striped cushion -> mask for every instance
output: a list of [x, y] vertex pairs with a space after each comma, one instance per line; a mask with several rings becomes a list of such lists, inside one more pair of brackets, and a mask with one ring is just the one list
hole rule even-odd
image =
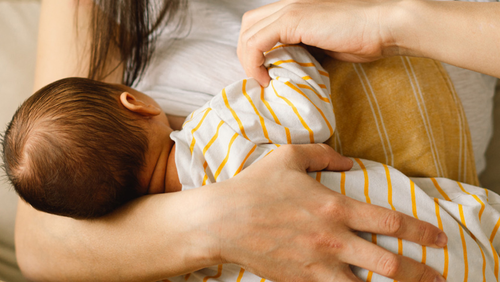
[[393, 166], [410, 177], [443, 177], [474, 185], [479, 185], [475, 168], [471, 140], [468, 126], [461, 103], [447, 74], [439, 62], [425, 58], [393, 57], [370, 63], [359, 64], [340, 62], [327, 58], [323, 65], [330, 73], [332, 97], [336, 119], [336, 133], [327, 143], [343, 155], [373, 160]]

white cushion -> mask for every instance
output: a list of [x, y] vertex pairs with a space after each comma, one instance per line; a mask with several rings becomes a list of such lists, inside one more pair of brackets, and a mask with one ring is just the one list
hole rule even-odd
[[[0, 110], [0, 127], [3, 132], [18, 106], [31, 94], [34, 75], [34, 67], [36, 48], [36, 40], [39, 11], [39, 1], [0, 1], [0, 36], [1, 40], [0, 49], [0, 93], [1, 97]], [[0, 279], [11, 282], [20, 281], [25, 281], [22, 277], [15, 260], [14, 243], [14, 225], [17, 202], [17, 196], [14, 190], [7, 182], [2, 169], [0, 175], [2, 181], [0, 181]]]

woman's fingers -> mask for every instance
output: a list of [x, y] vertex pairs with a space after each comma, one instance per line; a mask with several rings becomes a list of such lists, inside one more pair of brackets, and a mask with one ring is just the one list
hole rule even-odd
[[351, 265], [355, 265], [386, 277], [404, 282], [430, 282], [445, 281], [437, 271], [426, 265], [409, 258], [390, 252], [374, 244], [356, 236], [354, 236], [351, 240], [349, 251], [344, 254], [343, 261]]
[[255, 78], [262, 86], [267, 86], [270, 80], [267, 70], [263, 65], [265, 60], [264, 53], [269, 50], [279, 42], [290, 44], [300, 43], [300, 39], [286, 38], [286, 34], [290, 35], [294, 34], [282, 30], [293, 29], [293, 22], [284, 23], [282, 16], [284, 12], [282, 11], [285, 6], [284, 2], [280, 1], [263, 7], [259, 9], [249, 12], [248, 16], [244, 17], [237, 50], [240, 61], [248, 75]]
[[442, 248], [447, 244], [447, 236], [443, 231], [431, 224], [414, 218], [404, 214], [381, 207], [360, 202], [348, 198], [347, 204], [352, 213], [347, 214], [346, 225], [355, 230], [359, 231], [375, 233], [400, 238], [417, 243], [421, 245]]
[[343, 156], [338, 153], [329, 146], [325, 144], [305, 144], [303, 145], [283, 145], [276, 150], [277, 154], [272, 154], [267, 157], [274, 157], [281, 158], [281, 161], [298, 171], [308, 171], [310, 172], [327, 170], [328, 171], [347, 171], [351, 169], [353, 165], [353, 161], [349, 158]]
[[337, 57], [350, 61], [359, 62], [372, 61], [382, 57], [383, 49], [388, 47], [393, 40], [385, 24], [385, 14], [390, 14], [387, 10], [389, 5], [384, 5], [379, 1], [344, 1], [306, 0], [293, 0], [277, 2], [250, 12], [243, 18], [242, 28], [238, 45], [238, 56], [247, 74], [255, 79], [262, 85], [268, 85], [269, 77], [263, 65], [264, 61], [263, 53], [269, 50], [278, 42], [286, 44], [293, 44], [302, 43], [328, 50]]

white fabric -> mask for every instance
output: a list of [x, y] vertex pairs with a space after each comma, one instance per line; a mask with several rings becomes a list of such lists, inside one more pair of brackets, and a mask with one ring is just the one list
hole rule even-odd
[[[326, 141], [333, 133], [335, 122], [328, 86], [330, 81], [318, 64], [301, 46], [278, 46], [267, 55], [266, 65], [272, 65], [269, 72], [272, 80], [270, 86], [264, 89], [253, 79], [239, 81], [229, 86], [189, 117], [181, 130], [170, 134], [176, 145], [175, 156], [179, 178], [184, 190], [195, 188], [211, 183], [223, 181], [237, 175], [241, 170], [269, 154], [280, 144], [293, 143], [316, 143]], [[499, 266], [500, 239], [496, 237], [500, 218], [500, 196], [485, 189], [464, 184], [447, 179], [409, 178], [395, 169], [379, 163], [355, 159], [356, 165], [351, 171], [343, 173], [329, 172], [309, 173], [330, 189], [361, 201], [394, 209], [442, 228], [449, 238], [447, 249], [424, 248], [417, 244], [386, 236], [366, 234], [360, 236], [389, 250], [428, 264], [440, 272], [450, 281], [497, 281]], [[261, 278], [231, 263], [200, 270], [188, 276], [177, 276], [170, 281], [206, 281], [207, 276], [216, 281], [261, 281]], [[364, 280], [371, 275], [370, 281], [394, 281], [354, 266], [354, 273]]]
[[[268, 54], [266, 64], [279, 66], [270, 68], [269, 73], [273, 80], [269, 87], [263, 88], [253, 79], [244, 79], [236, 82], [223, 89], [221, 93], [215, 96], [204, 106], [194, 112], [184, 124], [183, 130], [174, 132], [170, 135], [176, 144], [176, 161], [179, 177], [184, 189], [196, 188], [210, 183], [219, 182], [230, 178], [247, 166], [276, 148], [276, 144], [292, 143], [296, 144], [325, 142], [334, 132], [335, 120], [329, 94], [329, 80], [327, 74], [313, 57], [299, 46], [286, 47], [281, 46]], [[306, 67], [299, 67], [298, 63], [310, 65]]]
[[[245, 74], [236, 56], [236, 50], [241, 18], [244, 12], [275, 1], [271, 0], [245, 1], [231, 0], [190, 0], [189, 5], [187, 22], [188, 27], [176, 33], [165, 30], [162, 34], [153, 62], [149, 67], [142, 81], [138, 84], [137, 88], [157, 100], [165, 112], [170, 114], [184, 116], [200, 107], [224, 87], [235, 81], [245, 78]], [[494, 84], [489, 82], [485, 83], [486, 76], [473, 72], [454, 67], [446, 67], [455, 85], [458, 96], [462, 99], [471, 132], [477, 172], [481, 173], [485, 167], [485, 160], [484, 155], [491, 136], [492, 128], [491, 114], [492, 96], [494, 92]], [[176, 37], [175, 41], [169, 40]]]

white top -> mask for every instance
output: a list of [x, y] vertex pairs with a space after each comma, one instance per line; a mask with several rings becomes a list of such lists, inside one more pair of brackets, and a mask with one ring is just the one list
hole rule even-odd
[[[188, 14], [186, 24], [181, 32], [174, 33], [167, 29], [162, 34], [152, 61], [142, 81], [138, 84], [137, 88], [155, 99], [167, 114], [185, 116], [203, 105], [223, 88], [232, 83], [246, 77], [236, 55], [236, 50], [241, 18], [245, 11], [273, 2], [273, 0], [256, 0], [252, 1], [234, 0], [189, 0]], [[484, 155], [492, 133], [492, 127], [491, 114], [492, 110], [495, 79], [481, 74], [453, 67], [445, 66], [454, 82], [458, 95], [464, 103], [464, 109], [469, 123], [478, 173], [484, 170], [485, 164]], [[176, 37], [175, 41], [169, 40]]]

